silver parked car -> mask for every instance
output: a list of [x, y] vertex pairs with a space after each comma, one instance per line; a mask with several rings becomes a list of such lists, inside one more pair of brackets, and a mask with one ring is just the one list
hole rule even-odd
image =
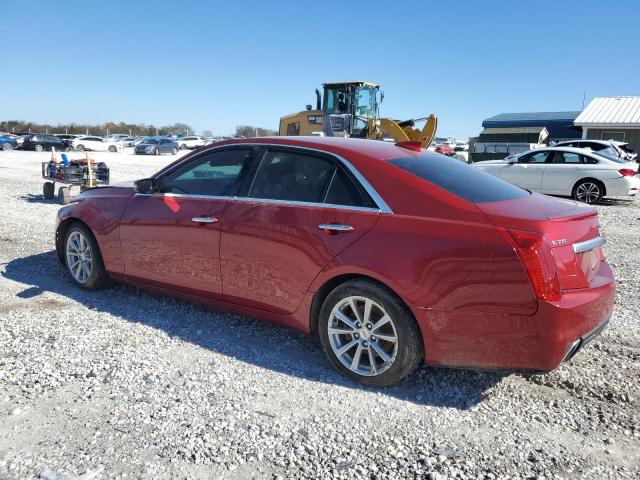
[[584, 140], [575, 140], [560, 142], [554, 145], [556, 147], [566, 146], [564, 147], [587, 148], [593, 151], [601, 153], [611, 157], [615, 157], [625, 160], [632, 161], [637, 160], [638, 155], [634, 150], [630, 148], [628, 143], [611, 140], [582, 139]]
[[637, 164], [611, 157], [586, 149], [567, 147], [546, 147], [510, 156], [501, 160], [492, 160], [473, 163], [475, 167], [508, 181], [518, 186], [540, 193], [563, 196], [570, 196], [577, 200], [587, 203], [595, 203], [601, 200], [603, 196], [635, 196], [640, 190], [640, 178], [637, 174], [638, 170]]

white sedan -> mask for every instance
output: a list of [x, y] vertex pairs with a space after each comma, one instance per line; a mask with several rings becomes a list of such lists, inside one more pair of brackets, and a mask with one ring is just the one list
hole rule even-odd
[[116, 141], [104, 139], [96, 136], [83, 136], [72, 141], [72, 146], [78, 151], [103, 151], [116, 152], [123, 149], [122, 143]]
[[572, 197], [577, 200], [588, 203], [599, 202], [603, 196], [635, 196], [640, 189], [640, 178], [637, 173], [638, 169], [637, 164], [605, 156], [589, 150], [569, 147], [548, 147], [513, 155], [501, 160], [492, 160], [473, 163], [475, 167], [508, 181], [523, 188], [546, 194]]

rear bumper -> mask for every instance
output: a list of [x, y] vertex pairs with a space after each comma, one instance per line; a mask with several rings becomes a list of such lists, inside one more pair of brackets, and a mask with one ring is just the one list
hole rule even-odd
[[429, 364], [460, 367], [519, 369], [542, 371], [551, 371], [563, 361], [572, 357], [581, 348], [604, 329], [612, 312], [615, 294], [615, 285], [613, 275], [608, 265], [603, 262], [589, 289], [564, 291], [561, 301], [551, 303], [539, 301], [537, 313], [530, 315], [506, 315], [477, 312], [448, 311], [419, 308], [411, 308], [422, 332], [425, 348], [425, 362]]
[[606, 196], [634, 196], [638, 194], [640, 190], [640, 177], [637, 175], [630, 177], [622, 177], [608, 180], [605, 182]]

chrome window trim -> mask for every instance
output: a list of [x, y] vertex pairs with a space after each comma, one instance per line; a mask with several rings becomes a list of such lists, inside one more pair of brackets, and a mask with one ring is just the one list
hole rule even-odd
[[231, 200], [249, 203], [264, 203], [278, 205], [300, 206], [328, 208], [342, 210], [377, 213], [384, 213], [380, 209], [376, 208], [341, 205], [313, 202], [295, 201], [272, 199], [268, 199], [248, 197], [228, 196], [215, 196], [191, 194], [159, 193], [135, 193], [135, 196], [172, 197], [170, 198], [186, 198], [208, 200]]
[[599, 236], [589, 240], [573, 244], [574, 253], [578, 254], [587, 252], [592, 250], [605, 244], [606, 240], [603, 236]]
[[[221, 199], [232, 199], [236, 200], [249, 199], [256, 202], [287, 204], [302, 206], [324, 206], [328, 208], [337, 208], [358, 211], [374, 211], [386, 214], [394, 214], [388, 205], [373, 187], [355, 167], [345, 158], [335, 153], [309, 147], [275, 143], [241, 142], [243, 143], [234, 143], [208, 148], [189, 158], [189, 162], [214, 151], [214, 150], [226, 148], [233, 146], [252, 146], [273, 147], [295, 149], [303, 150], [328, 155], [340, 161], [351, 173], [369, 195], [378, 208], [348, 206], [344, 205], [336, 205], [320, 203], [269, 199], [259, 199], [247, 197], [226, 197], [180, 194], [169, 194], [177, 196], [186, 196], [198, 198]], [[173, 169], [167, 172], [163, 172], [163, 175], [170, 173]], [[174, 167], [179, 168], [179, 164]]]

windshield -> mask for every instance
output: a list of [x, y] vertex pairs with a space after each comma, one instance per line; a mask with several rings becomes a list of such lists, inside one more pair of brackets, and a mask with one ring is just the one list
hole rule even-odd
[[147, 139], [142, 142], [144, 144], [154, 144], [158, 143], [158, 140], [156, 139]]
[[355, 102], [355, 115], [358, 116], [368, 118], [372, 118], [376, 116], [377, 105], [376, 96], [376, 89], [369, 87], [359, 87], [356, 89]]

